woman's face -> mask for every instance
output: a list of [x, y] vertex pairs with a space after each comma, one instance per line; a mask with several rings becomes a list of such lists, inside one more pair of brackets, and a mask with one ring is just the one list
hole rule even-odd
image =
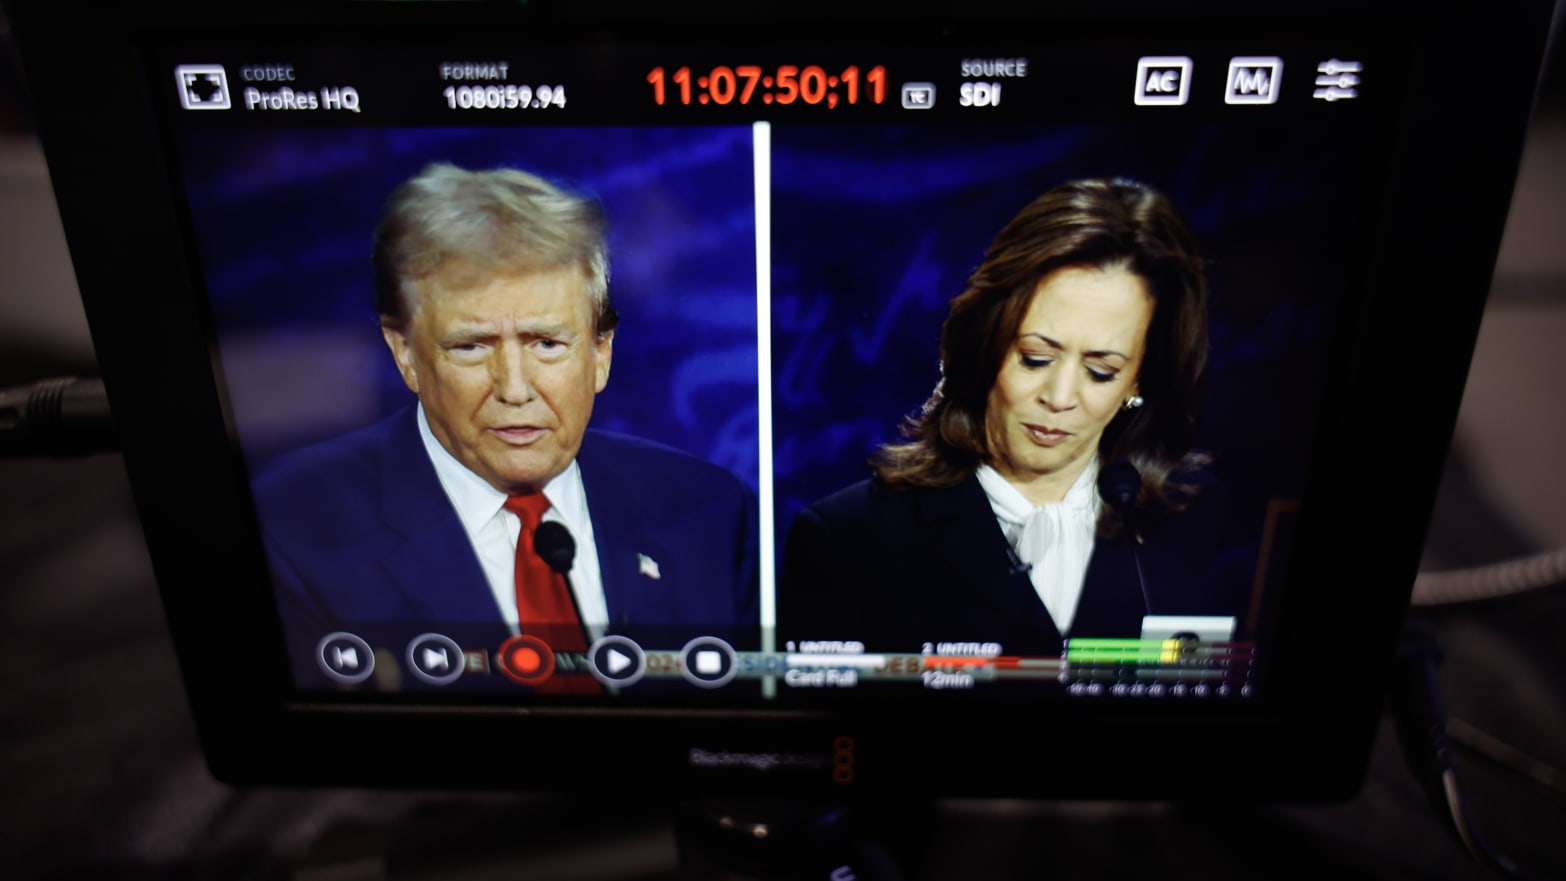
[[1103, 431], [1128, 398], [1137, 393], [1137, 382], [1154, 305], [1143, 279], [1125, 269], [1072, 266], [1053, 271], [1038, 284], [988, 397], [985, 425], [993, 466], [1035, 504], [1061, 500], [1096, 452]]

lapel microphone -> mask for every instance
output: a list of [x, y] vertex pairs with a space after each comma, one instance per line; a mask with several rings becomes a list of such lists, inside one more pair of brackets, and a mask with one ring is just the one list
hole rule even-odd
[[571, 581], [569, 573], [573, 563], [576, 550], [575, 542], [568, 528], [560, 522], [546, 519], [535, 528], [533, 540], [535, 550], [551, 569], [564, 579], [578, 621], [582, 621], [581, 604], [576, 594], [575, 586]]
[[1007, 574], [1013, 576], [1021, 574], [1029, 574], [1031, 570], [1031, 564], [1022, 560], [1014, 548], [1007, 542], [1006, 548], [1010, 567]]
[[1144, 614], [1152, 614], [1152, 609], [1149, 595], [1138, 552], [1141, 539], [1135, 520], [1135, 501], [1140, 492], [1142, 480], [1139, 470], [1127, 460], [1117, 460], [1106, 465], [1101, 469], [1097, 479], [1097, 488], [1102, 498], [1107, 501], [1121, 518], [1130, 534], [1129, 547], [1144, 602]]
[[550, 520], [540, 523], [536, 528], [534, 534], [534, 548], [555, 573], [568, 577], [573, 563], [576, 549], [575, 543], [568, 529], [561, 523]]

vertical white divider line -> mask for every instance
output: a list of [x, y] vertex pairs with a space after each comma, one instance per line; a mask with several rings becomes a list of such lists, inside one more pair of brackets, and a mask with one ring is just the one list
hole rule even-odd
[[[757, 386], [759, 465], [760, 617], [762, 632], [762, 651], [769, 654], [775, 651], [776, 601], [774, 494], [773, 488], [770, 301], [771, 297], [770, 154], [770, 122], [753, 122], [753, 169], [755, 216], [756, 268]], [[775, 697], [777, 684], [773, 676], [767, 675], [761, 680], [764, 697]]]

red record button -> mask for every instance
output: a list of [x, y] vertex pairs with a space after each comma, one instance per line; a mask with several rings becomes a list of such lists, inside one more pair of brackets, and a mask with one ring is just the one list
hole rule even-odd
[[537, 685], [549, 679], [555, 670], [555, 656], [548, 645], [536, 637], [527, 634], [508, 638], [498, 649], [499, 666], [502, 673], [511, 680], [523, 685]]

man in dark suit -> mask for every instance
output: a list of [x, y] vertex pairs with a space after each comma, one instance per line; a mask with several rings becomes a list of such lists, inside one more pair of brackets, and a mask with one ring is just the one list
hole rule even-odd
[[[393, 193], [375, 239], [377, 302], [384, 339], [417, 404], [369, 428], [289, 456], [256, 483], [257, 504], [299, 685], [364, 681], [373, 665], [383, 688], [419, 683], [387, 675], [401, 659], [424, 685], [455, 684], [458, 669], [504, 676], [460, 676], [466, 687], [514, 682], [542, 691], [598, 691], [598, 683], [564, 668], [605, 635], [627, 636], [644, 648], [677, 649], [696, 636], [720, 637], [744, 649], [758, 642], [758, 506], [749, 488], [727, 471], [652, 442], [587, 429], [594, 401], [609, 377], [617, 317], [607, 296], [608, 268], [602, 211], [597, 204], [515, 169], [475, 172], [435, 164]], [[620, 643], [622, 662], [636, 652]]]

